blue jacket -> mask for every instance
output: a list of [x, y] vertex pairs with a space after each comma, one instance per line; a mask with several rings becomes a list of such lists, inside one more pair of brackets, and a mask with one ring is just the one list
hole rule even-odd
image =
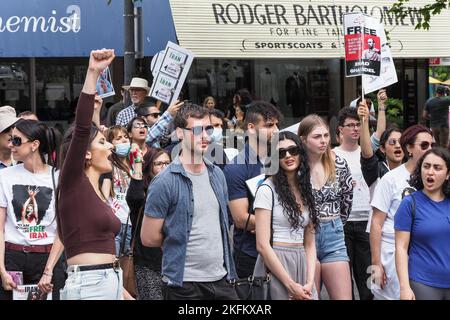
[[[155, 177], [149, 187], [144, 213], [149, 217], [165, 219], [163, 226], [163, 232], [164, 236], [163, 245], [162, 273], [164, 281], [170, 286], [182, 286], [183, 282], [184, 270], [188, 240], [192, 225], [194, 209], [194, 200], [192, 183], [178, 157], [168, 167]], [[227, 207], [228, 195], [226, 181], [223, 173], [219, 168], [204, 158], [212, 188], [219, 203], [220, 209], [220, 223], [221, 227], [225, 267], [227, 270], [227, 280], [232, 280], [237, 278], [228, 235], [228, 220]], [[205, 269], [205, 274], [209, 271]]]

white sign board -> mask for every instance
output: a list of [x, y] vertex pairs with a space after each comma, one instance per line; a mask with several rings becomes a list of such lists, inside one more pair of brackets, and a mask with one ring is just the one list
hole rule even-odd
[[[161, 63], [156, 71], [155, 79], [153, 82], [149, 95], [169, 105], [178, 98], [179, 95], [192, 63], [194, 56], [192, 52], [181, 47], [176, 44], [169, 41], [164, 52], [164, 56]], [[158, 66], [158, 61], [155, 61], [155, 66]]]
[[398, 82], [397, 74], [391, 52], [391, 50], [387, 42], [387, 38], [384, 30], [384, 26], [380, 23], [380, 29], [378, 33], [380, 34], [381, 48], [381, 57], [380, 76], [362, 75], [362, 81], [365, 94], [366, 93], [370, 93], [379, 89], [387, 87], [397, 82]]

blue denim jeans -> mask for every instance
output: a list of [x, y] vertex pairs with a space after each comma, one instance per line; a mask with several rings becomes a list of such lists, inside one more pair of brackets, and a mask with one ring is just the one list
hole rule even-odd
[[322, 263], [329, 263], [343, 261], [347, 262], [350, 260], [348, 256], [345, 241], [343, 224], [339, 216], [334, 219], [320, 222], [320, 227], [316, 234], [316, 247], [318, 260]]
[[[116, 252], [116, 256], [120, 256], [120, 247], [122, 242], [123, 236], [124, 238], [126, 228], [126, 224], [121, 224], [121, 228], [120, 231], [115, 238]], [[131, 224], [128, 224], [127, 232], [124, 249], [125, 254], [128, 255], [130, 251], [131, 240], [132, 236], [132, 229]]]
[[68, 277], [64, 288], [60, 292], [60, 296], [61, 300], [123, 300], [123, 294], [122, 289], [123, 285], [122, 270], [120, 269], [116, 271], [112, 268], [99, 270], [79, 271], [76, 265], [68, 266]]

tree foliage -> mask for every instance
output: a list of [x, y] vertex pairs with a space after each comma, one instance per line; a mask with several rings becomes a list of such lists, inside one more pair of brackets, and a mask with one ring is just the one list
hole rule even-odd
[[428, 30], [430, 26], [430, 21], [432, 16], [440, 14], [443, 10], [450, 9], [450, 0], [438, 0], [430, 1], [430, 3], [423, 6], [424, 7], [417, 8], [406, 7], [410, 0], [398, 0], [391, 6], [390, 12], [394, 13], [397, 17], [404, 18], [413, 11], [417, 10], [421, 15], [424, 18], [416, 24], [415, 29], [423, 29]]

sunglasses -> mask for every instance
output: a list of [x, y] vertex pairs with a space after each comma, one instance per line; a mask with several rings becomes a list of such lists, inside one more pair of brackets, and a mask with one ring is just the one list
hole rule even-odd
[[22, 138], [17, 136], [10, 136], [12, 137], [8, 140], [13, 146], [18, 147], [22, 145], [24, 143], [31, 142], [29, 141], [22, 141]]
[[144, 128], [148, 128], [147, 124], [141, 123], [134, 123], [132, 127], [137, 129]]
[[214, 131], [214, 127], [211, 125], [209, 125], [205, 127], [201, 126], [197, 126], [190, 128], [183, 128], [183, 129], [192, 131], [193, 135], [197, 136], [202, 134], [202, 133], [204, 129], [206, 133], [209, 137], [210, 136], [212, 135]]
[[422, 151], [428, 150], [431, 147], [432, 148], [436, 146], [437, 144], [433, 142], [434, 143], [431, 143], [427, 141], [422, 141], [422, 142], [418, 144], [413, 144], [415, 145], [419, 145]]
[[401, 144], [400, 143], [400, 139], [391, 138], [387, 140], [387, 143], [390, 145], [395, 145], [397, 143]]
[[291, 156], [295, 156], [299, 155], [300, 151], [299, 147], [297, 146], [290, 146], [292, 147], [285, 148], [281, 148], [278, 150], [280, 159], [284, 159], [286, 156], [288, 151]]
[[151, 113], [144, 115], [147, 116], [151, 116], [155, 118], [159, 117], [160, 115], [160, 113]]

